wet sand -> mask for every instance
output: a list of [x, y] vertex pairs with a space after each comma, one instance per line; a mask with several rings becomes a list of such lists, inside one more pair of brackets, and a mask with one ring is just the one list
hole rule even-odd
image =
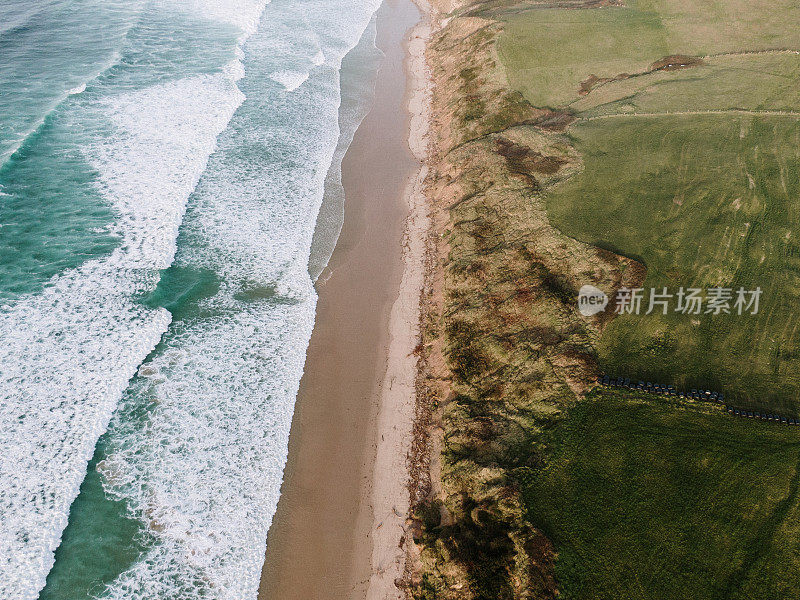
[[[410, 197], [421, 166], [409, 149], [409, 129], [407, 84], [404, 66], [406, 33], [421, 19], [411, 0], [387, 0], [378, 12], [377, 44], [386, 54], [378, 71], [374, 106], [360, 126], [343, 161], [343, 182], [346, 195], [344, 227], [328, 268], [319, 279], [317, 316], [294, 414], [281, 499], [268, 537], [266, 558], [259, 595], [259, 600], [346, 600], [370, 597], [388, 598], [385, 581], [369, 581], [383, 566], [373, 564], [373, 538], [376, 530], [373, 494], [378, 473], [378, 503], [392, 502], [403, 474], [389, 472], [404, 464], [405, 456], [398, 457], [405, 443], [408, 406], [388, 407], [383, 378], [395, 371], [404, 357], [397, 354], [413, 339], [414, 327], [398, 330], [415, 310], [408, 302], [416, 282], [403, 258], [412, 246], [406, 233]], [[398, 523], [404, 522], [403, 498], [399, 498]], [[390, 345], [395, 358], [389, 363]], [[400, 294], [402, 280], [406, 298]], [[390, 318], [394, 333], [390, 336]]]

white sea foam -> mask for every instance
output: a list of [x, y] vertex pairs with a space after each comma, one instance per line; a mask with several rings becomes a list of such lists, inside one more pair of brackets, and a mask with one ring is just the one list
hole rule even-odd
[[321, 49], [312, 57], [312, 63], [316, 66], [320, 66], [324, 64], [325, 62], [325, 55]]
[[377, 71], [380, 58], [384, 55], [375, 45], [377, 31], [374, 17], [357, 47], [350, 55], [350, 77], [342, 83], [343, 102], [339, 110], [340, 135], [334, 157], [326, 177], [324, 201], [319, 211], [308, 266], [311, 277], [316, 281], [327, 265], [332, 254], [343, 225], [345, 194], [341, 178], [342, 161], [361, 122], [368, 112], [374, 98], [374, 75]]
[[36, 598], [52, 565], [53, 556], [96, 444], [133, 373], [155, 346], [171, 320], [168, 311], [143, 308], [134, 298], [154, 288], [158, 271], [171, 263], [175, 250], [175, 240], [185, 204], [214, 149], [216, 139], [244, 98], [229, 76], [222, 74], [186, 78], [111, 97], [93, 106], [94, 117], [113, 129], [115, 135], [95, 138], [86, 155], [98, 171], [101, 189], [118, 216], [111, 229], [120, 237], [120, 245], [109, 257], [89, 262], [52, 280], [41, 294], [23, 298], [0, 313], [0, 425], [0, 513], [4, 517], [0, 537], [0, 598], [27, 600]]
[[77, 493], [98, 438], [103, 432], [124, 388], [138, 365], [153, 348], [170, 321], [165, 310], [146, 310], [130, 301], [128, 295], [136, 291], [129, 273], [121, 271], [112, 261], [92, 264], [54, 280], [43, 294], [27, 298], [0, 314], [0, 425], [0, 513], [4, 519], [0, 532], [0, 598], [35, 599], [43, 586], [68, 515], [69, 507]]
[[89, 159], [98, 169], [103, 192], [120, 215], [114, 227], [122, 238], [126, 266], [164, 269], [172, 263], [178, 230], [185, 207], [185, 200], [196, 185], [219, 136], [245, 97], [232, 80], [220, 74], [194, 77], [163, 84], [108, 99], [102, 103], [115, 130], [114, 135], [100, 139], [89, 151]]
[[280, 84], [283, 85], [286, 91], [293, 91], [300, 87], [304, 82], [308, 80], [310, 73], [306, 72], [289, 70], [281, 70], [270, 74], [270, 78]]
[[237, 27], [243, 32], [243, 40], [253, 34], [257, 29], [262, 12], [267, 2], [263, 0], [175, 0], [175, 4], [186, 9], [192, 13], [201, 15], [211, 20], [228, 23]]
[[80, 94], [84, 92], [86, 88], [86, 83], [84, 83], [80, 85], [75, 87], [68, 90], [67, 93], [68, 96], [72, 95], [76, 95]]

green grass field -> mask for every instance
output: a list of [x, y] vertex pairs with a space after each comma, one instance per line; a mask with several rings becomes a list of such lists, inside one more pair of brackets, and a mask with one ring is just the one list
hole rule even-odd
[[707, 288], [719, 285], [747, 289], [763, 288], [759, 314], [686, 315], [678, 312], [624, 315], [612, 321], [601, 337], [598, 350], [602, 368], [607, 372], [674, 384], [685, 388], [704, 387], [721, 390], [744, 406], [761, 405], [794, 414], [800, 402], [800, 238], [800, 122], [791, 117], [712, 116], [634, 117], [584, 123], [570, 130], [584, 159], [584, 172], [556, 188], [548, 197], [548, 214], [566, 234], [639, 259], [648, 266], [644, 288]]
[[[764, 290], [758, 315], [626, 315], [611, 322], [598, 343], [599, 362], [605, 372], [688, 387], [717, 388], [744, 407], [764, 407], [788, 414], [800, 413], [800, 343], [797, 320], [800, 310], [800, 55], [800, 8], [796, 3], [730, 0], [632, 0], [623, 7], [588, 9], [540, 9], [506, 13], [499, 51], [510, 82], [534, 105], [570, 109], [579, 119], [565, 134], [583, 160], [583, 171], [548, 192], [547, 209], [553, 224], [572, 237], [644, 262], [648, 272], [643, 288], [724, 287]], [[670, 70], [653, 69], [653, 63], [674, 55], [693, 58], [694, 66]]]
[[800, 431], [796, 428], [731, 417], [726, 413], [701, 407], [693, 408], [648, 396], [644, 400], [604, 390], [602, 397], [578, 404], [549, 435], [553, 450], [546, 468], [523, 475], [524, 493], [531, 521], [555, 542], [559, 554], [555, 569], [562, 597], [569, 600], [666, 600], [755, 599], [788, 600], [800, 597], [800, 503], [798, 499]]
[[[580, 83], [591, 75], [608, 78], [624, 73], [635, 74], [646, 71], [650, 64], [666, 56], [677, 54], [705, 57], [711, 55], [783, 49], [800, 50], [800, 5], [790, 0], [627, 0], [625, 6], [590, 9], [556, 9], [542, 8], [504, 14], [505, 30], [500, 42], [500, 53], [512, 87], [519, 89], [534, 106], [561, 107], [577, 99]], [[751, 69], [744, 62], [738, 88], [739, 95], [753, 93], [753, 82], [763, 71], [756, 62]], [[686, 77], [690, 70], [672, 72]]]

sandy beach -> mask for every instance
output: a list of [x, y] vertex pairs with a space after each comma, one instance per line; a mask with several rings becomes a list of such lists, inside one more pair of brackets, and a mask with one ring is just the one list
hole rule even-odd
[[259, 597], [263, 600], [385, 599], [402, 597], [394, 582], [403, 575], [404, 551], [402, 544], [409, 503], [407, 457], [411, 442], [414, 411], [415, 347], [418, 341], [419, 299], [423, 283], [427, 213], [421, 187], [426, 173], [422, 165], [427, 127], [427, 80], [423, 57], [426, 28], [411, 0], [389, 0], [379, 9], [377, 45], [385, 54], [377, 76], [374, 105], [359, 128], [343, 162], [343, 182], [346, 194], [344, 227], [328, 268], [318, 283], [319, 300], [316, 319], [292, 425], [289, 452], [280, 502], [269, 535]]

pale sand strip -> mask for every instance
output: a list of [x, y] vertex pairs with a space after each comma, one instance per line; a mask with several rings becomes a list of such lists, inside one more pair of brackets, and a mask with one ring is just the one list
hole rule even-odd
[[426, 241], [430, 225], [424, 187], [427, 170], [426, 166], [431, 82], [425, 58], [425, 47], [432, 30], [426, 18], [412, 29], [407, 46], [406, 70], [408, 79], [409, 147], [421, 164], [414, 180], [410, 182], [405, 194], [409, 210], [404, 236], [403, 253], [403, 274], [398, 297], [392, 308], [390, 319], [390, 341], [387, 368], [382, 389], [377, 425], [380, 434], [374, 466], [372, 499], [374, 520], [372, 535], [372, 571], [367, 592], [367, 600], [402, 599], [405, 595], [395, 584], [403, 577], [405, 565], [405, 525], [410, 509], [408, 458], [412, 440], [416, 398], [415, 387], [418, 360], [414, 350], [419, 342], [420, 300], [425, 280]]

